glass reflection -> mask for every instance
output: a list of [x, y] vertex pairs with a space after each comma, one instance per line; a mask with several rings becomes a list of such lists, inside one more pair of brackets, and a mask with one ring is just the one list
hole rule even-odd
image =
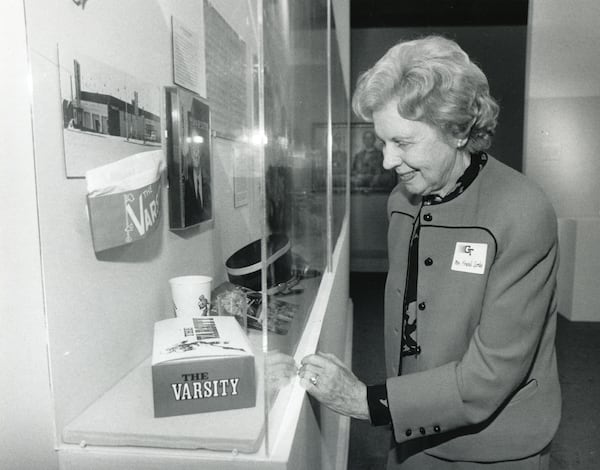
[[349, 103], [343, 75], [337, 35], [335, 27], [335, 18], [332, 17], [331, 32], [330, 30], [331, 44], [330, 62], [331, 80], [332, 152], [332, 225], [332, 246], [334, 247], [338, 239], [346, 212], [347, 201], [346, 197], [349, 147]]
[[315, 136], [316, 128], [322, 129], [327, 120], [327, 2], [323, 0], [307, 2], [286, 2], [270, 0], [263, 3], [264, 99], [265, 159], [266, 222], [269, 239], [278, 240], [279, 245], [268, 250], [267, 270], [273, 280], [268, 286], [267, 326], [268, 330], [268, 350], [277, 350], [280, 355], [293, 355], [316, 295], [322, 273], [326, 266], [326, 161], [327, 155], [326, 148]]
[[[336, 30], [327, 26], [328, 1], [288, 2], [271, 0], [263, 2], [264, 100], [266, 221], [269, 240], [279, 240], [279, 246], [267, 247], [268, 292], [267, 322], [268, 326], [268, 349], [280, 355], [293, 355], [312, 307], [322, 275], [327, 266], [327, 233], [328, 133], [331, 140], [332, 215], [332, 248], [337, 241], [346, 212], [349, 163], [348, 99], [343, 77]], [[331, 84], [328, 97], [328, 79]]]

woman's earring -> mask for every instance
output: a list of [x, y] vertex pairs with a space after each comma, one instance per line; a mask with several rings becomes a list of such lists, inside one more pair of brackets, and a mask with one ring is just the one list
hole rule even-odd
[[466, 144], [468, 139], [467, 138], [457, 139], [457, 148], [461, 148], [462, 147]]

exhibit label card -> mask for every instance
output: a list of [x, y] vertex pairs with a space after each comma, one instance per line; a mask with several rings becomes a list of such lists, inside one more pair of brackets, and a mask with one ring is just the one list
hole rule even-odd
[[202, 94], [201, 83], [201, 68], [204, 64], [204, 54], [201, 53], [200, 40], [200, 35], [184, 25], [174, 17], [172, 17], [173, 51], [173, 71], [174, 75], [173, 80], [176, 84], [196, 93]]

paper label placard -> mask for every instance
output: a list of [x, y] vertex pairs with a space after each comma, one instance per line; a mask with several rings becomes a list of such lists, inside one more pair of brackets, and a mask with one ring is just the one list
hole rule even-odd
[[481, 243], [457, 242], [452, 263], [451, 270], [479, 274], [483, 274], [485, 270], [487, 251], [487, 244]]
[[87, 200], [94, 250], [98, 252], [111, 248], [131, 243], [144, 238], [156, 228], [161, 216], [161, 181], [159, 176], [155, 182], [134, 190], [98, 196], [88, 196]]
[[205, 96], [205, 91], [204, 76], [204, 56], [201, 44], [201, 36], [192, 29], [186, 26], [176, 18], [172, 16], [172, 34], [174, 83]]

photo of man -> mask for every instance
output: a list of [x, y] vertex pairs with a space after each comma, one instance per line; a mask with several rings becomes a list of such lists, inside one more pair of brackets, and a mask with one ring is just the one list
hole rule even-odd
[[193, 98], [192, 109], [187, 114], [187, 130], [186, 135], [187, 151], [184, 156], [184, 162], [186, 169], [184, 176], [184, 190], [185, 222], [186, 226], [194, 225], [211, 218], [210, 169], [210, 160], [208, 124], [202, 118], [202, 103]]
[[170, 229], [184, 229], [212, 219], [211, 166], [210, 107], [196, 95], [182, 88], [172, 87], [167, 90], [166, 100], [168, 109], [176, 109], [174, 113], [168, 112], [167, 129], [172, 138], [167, 148], [169, 183]]
[[363, 148], [354, 154], [352, 162], [351, 173], [351, 183], [353, 189], [362, 190], [371, 190], [390, 191], [396, 183], [396, 179], [394, 173], [383, 168], [383, 154], [381, 150], [377, 145], [377, 138], [375, 132], [371, 129], [367, 129], [362, 132], [362, 142]]

